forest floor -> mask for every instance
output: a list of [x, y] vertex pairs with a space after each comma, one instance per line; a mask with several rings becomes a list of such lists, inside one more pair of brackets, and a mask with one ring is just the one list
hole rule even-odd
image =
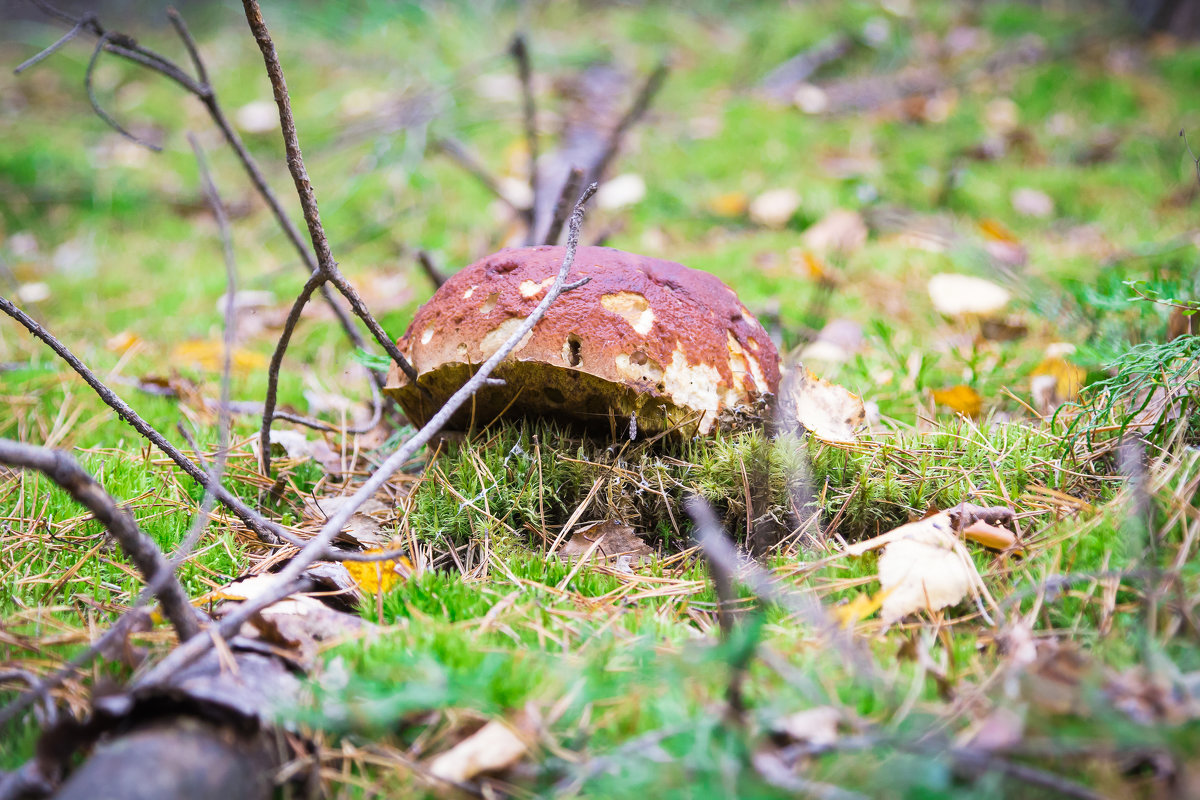
[[[349, 536], [362, 546], [402, 545], [407, 555], [381, 574], [355, 566], [354, 613], [379, 625], [320, 642], [299, 701], [280, 720], [313, 738], [326, 791], [337, 798], [440, 792], [444, 773], [478, 796], [595, 796], [1184, 797], [1200, 793], [1200, 568], [1200, 342], [1192, 313], [1200, 296], [1200, 174], [1179, 131], [1200, 133], [1200, 47], [1166, 36], [1144, 36], [1124, 17], [1005, 2], [969, 5], [886, 2], [676, 7], [545, 4], [525, 12], [363, 2], [354, 15], [331, 3], [265, 9], [287, 75], [305, 158], [336, 260], [393, 338], [435, 289], [415, 257], [423, 249], [448, 273], [520, 238], [521, 217], [432, 144], [449, 136], [466, 144], [519, 206], [530, 163], [509, 39], [520, 27], [529, 36], [543, 150], [552, 148], [582, 80], [616, 80], [620, 108], [664, 57], [671, 71], [647, 114], [630, 133], [585, 222], [583, 239], [708, 270], [732, 286], [790, 359], [863, 399], [864, 424], [846, 440], [794, 430], [627, 444], [546, 422], [500, 422], [425, 450], [386, 486]], [[305, 270], [199, 103], [162, 78], [105, 55], [91, 78], [102, 107], [159, 153], [130, 141], [91, 113], [84, 84], [91, 48], [82, 37], [17, 77], [11, 70], [64, 32], [34, 17], [0, 32], [0, 276], [4, 295], [41, 322], [170, 440], [212, 458], [217, 441], [226, 281], [219, 230], [204, 198], [187, 131], [197, 136], [230, 213], [238, 279], [229, 488], [303, 536], [413, 431], [392, 413], [364, 434], [322, 433], [283, 421], [275, 475], [261, 475], [256, 445], [269, 358]], [[142, 578], [88, 512], [35, 472], [0, 470], [0, 704], [78, 653], [137, 600]], [[204, 491], [127, 426], [56, 356], [11, 320], [0, 325], [0, 436], [70, 450], [167, 553], [187, 535]], [[287, 208], [295, 208], [268, 81], [239, 11], [204, 5], [191, 20], [218, 95]], [[302, 317], [280, 374], [280, 404], [340, 429], [370, 418], [367, 368], [381, 357], [355, 350], [321, 304]], [[739, 543], [752, 516], [777, 519], [785, 534], [761, 558], [785, 598], [719, 600], [680, 501], [693, 492], [712, 500]], [[277, 569], [296, 549], [264, 542], [220, 506], [179, 576], [189, 598], [207, 611], [236, 596], [235, 580]], [[86, 715], [94, 687], [124, 680], [176, 642], [163, 623], [131, 635], [125, 657], [95, 660], [52, 693], [60, 714]], [[583, 564], [552, 551], [595, 525], [616, 526], [652, 551], [646, 558]], [[954, 514], [963, 502], [1006, 510], [990, 533], [953, 531], [951, 549], [927, 549], [930, 512]], [[164, 16], [116, 10], [104, 24], [187, 62]], [[33, 755], [46, 710], [0, 727], [0, 769], [13, 770]], [[842, 35], [844, 51], [802, 82], [768, 79], [788, 58]], [[927, 581], [916, 591], [893, 573], [906, 548]], [[912, 522], [905, 545], [853, 546]]]

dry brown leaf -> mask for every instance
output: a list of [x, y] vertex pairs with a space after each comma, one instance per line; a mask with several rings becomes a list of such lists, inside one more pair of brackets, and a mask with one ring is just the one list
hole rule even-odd
[[602, 560], [610, 560], [623, 555], [630, 556], [643, 561], [649, 560], [654, 552], [642, 539], [635, 534], [633, 528], [618, 522], [609, 520], [575, 533], [558, 551], [563, 558], [581, 558], [595, 545], [591, 558]]
[[889, 624], [918, 611], [935, 611], [959, 602], [970, 594], [978, 593], [982, 588], [982, 581], [961, 541], [954, 534], [949, 514], [942, 512], [913, 523], [909, 523], [877, 537], [848, 547], [845, 552], [854, 556], [881, 547], [885, 548], [879, 559], [878, 574], [882, 592], [887, 592], [881, 604], [881, 619]]
[[998, 550], [1009, 550], [1017, 547], [1019, 543], [1017, 536], [1011, 531], [1005, 528], [990, 524], [982, 520], [977, 520], [963, 529], [963, 535], [968, 539], [988, 548]]
[[440, 779], [457, 783], [462, 783], [484, 773], [499, 772], [516, 764], [529, 750], [527, 742], [505, 723], [494, 720], [447, 751], [433, 758], [428, 767], [429, 773]]
[[834, 251], [849, 254], [858, 250], [867, 242], [868, 230], [862, 217], [858, 212], [845, 209], [835, 209], [805, 231], [802, 237], [805, 246], [817, 252], [822, 253]]
[[958, 413], [968, 416], [974, 416], [980, 413], [982, 409], [983, 399], [973, 388], [965, 385], [957, 385], [949, 388], [933, 390], [932, 395], [935, 402], [948, 407]]
[[785, 389], [788, 403], [794, 411], [795, 421], [811, 434], [824, 441], [839, 443], [851, 443], [857, 441], [856, 429], [865, 421], [865, 409], [862, 399], [841, 386], [820, 378], [801, 364], [797, 364], [786, 380]]
[[935, 309], [940, 313], [950, 316], [976, 315], [985, 316], [999, 312], [1010, 301], [1010, 293], [1001, 286], [981, 278], [966, 275], [946, 273], [933, 276], [928, 283], [928, 291]]

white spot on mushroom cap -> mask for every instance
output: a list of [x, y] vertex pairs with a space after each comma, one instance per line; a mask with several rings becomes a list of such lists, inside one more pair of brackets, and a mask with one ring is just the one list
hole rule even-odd
[[748, 353], [731, 333], [727, 332], [727, 342], [730, 355], [730, 368], [736, 382], [749, 391], [746, 379], [747, 374], [752, 379], [756, 388], [762, 388], [767, 386], [759, 361], [752, 355]]
[[699, 427], [699, 433], [708, 433], [715, 423], [728, 390], [722, 384], [720, 372], [713, 366], [706, 364], [691, 364], [680, 346], [677, 344], [670, 363], [663, 371], [664, 390], [675, 404], [704, 412]]
[[527, 298], [531, 298], [542, 292], [545, 288], [552, 284], [557, 276], [552, 276], [545, 279], [539, 283], [530, 279], [524, 280], [520, 285], [519, 290], [522, 297]]
[[429, 323], [424, 330], [421, 336], [420, 341], [422, 345], [428, 344], [431, 340], [435, 332], [435, 323]]
[[[524, 320], [519, 317], [509, 317], [485, 335], [479, 345], [482, 357], [486, 359], [496, 352], [505, 341], [520, 327]], [[526, 346], [532, 337], [532, 329], [521, 340], [512, 352], [516, 353]]]
[[489, 295], [481, 306], [479, 312], [484, 315], [489, 314], [496, 307], [499, 297], [499, 292], [492, 292]]
[[474, 293], [478, 286], [472, 286], [463, 293], [463, 299], [469, 299]]
[[640, 350], [632, 354], [619, 353], [613, 361], [617, 372], [624, 381], [646, 381], [657, 383], [663, 379], [664, 373], [662, 366], [653, 360], [648, 358]]
[[655, 320], [655, 316], [649, 306], [649, 302], [643, 295], [633, 292], [622, 291], [614, 293], [606, 294], [601, 297], [601, 305], [607, 310], [620, 316], [639, 334], [644, 336], [649, 333]]

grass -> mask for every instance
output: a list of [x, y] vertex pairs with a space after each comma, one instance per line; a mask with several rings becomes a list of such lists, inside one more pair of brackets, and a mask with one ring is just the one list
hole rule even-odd
[[[451, 747], [489, 718], [536, 724], [534, 753], [509, 778], [534, 795], [559, 795], [580, 780], [588, 796], [783, 796], [753, 757], [782, 758], [788, 774], [881, 797], [1034, 797], [1028, 784], [954, 761], [944, 745], [966, 745], [999, 708], [1021, 715], [1020, 746], [1004, 759], [1066, 775], [1114, 796], [1150, 796], [1167, 782], [1153, 764], [1194, 771], [1196, 725], [1186, 707], [1200, 659], [1195, 623], [1197, 498], [1196, 336], [1165, 340], [1171, 306], [1137, 297], [1196, 302], [1195, 170], [1175, 132], [1200, 126], [1192, 101], [1200, 56], [1183, 42], [1139, 40], [1121, 19], [1004, 2], [969, 9], [920, 1], [905, 15], [868, 4], [625, 6], [462, 7], [360, 2], [351, 10], [321, 3], [268, 13], [288, 76], [304, 150], [336, 257], [394, 336], [432, 290], [411, 257], [423, 247], [451, 270], [503, 244], [507, 223], [472, 178], [424, 149], [429, 137], [453, 133], [499, 174], [519, 177], [524, 154], [517, 99], [486, 87], [511, 74], [501, 38], [528, 24], [538, 74], [558, 77], [605, 58], [643, 74], [667, 54], [675, 67], [646, 124], [631, 137], [617, 168], [646, 179], [646, 198], [625, 211], [593, 210], [588, 231], [612, 230], [608, 244], [708, 269], [731, 285], [788, 350], [802, 348], [829, 319], [851, 319], [865, 334], [860, 352], [818, 371], [870, 401], [873, 429], [852, 447], [751, 431], [689, 441], [615, 443], [545, 422], [505, 424], [445, 442], [388, 487], [385, 532], [408, 544], [417, 574], [359, 608], [381, 630], [328, 648], [290, 722], [307, 727], [338, 774], [329, 792], [342, 798], [431, 791], [409, 764]], [[81, 83], [88, 53], [77, 42], [19, 79], [1, 70], [0, 259], [17, 284], [45, 283], [50, 297], [26, 305], [161, 431], [192, 427], [202, 450], [213, 448], [218, 376], [179, 347], [220, 340], [220, 241], [200, 202], [194, 163], [181, 130], [197, 129], [232, 212], [241, 288], [273, 293], [264, 313], [286, 306], [301, 284], [297, 260], [200, 113], [164, 82], [105, 57], [95, 73], [100, 99], [125, 124], [162, 133], [163, 154], [141, 152], [89, 115]], [[41, 675], [75, 653], [134, 599], [141, 586], [128, 562], [67, 496], [32, 474], [0, 473], [0, 661]], [[70, 448], [166, 551], [180, 542], [201, 497], [22, 330], [0, 326], [0, 435]], [[858, 34], [882, 19], [888, 35], [826, 68], [819, 81], [893, 71], [922, 60], [923, 47], [967, 25], [991, 48], [1037, 33], [1059, 55], [994, 78], [955, 86], [944, 121], [887, 110], [820, 117], [761, 101], [751, 87], [781, 60], [839, 30]], [[990, 627], [970, 601], [886, 628], [861, 604], [879, 598], [876, 555], [840, 556], [841, 546], [965, 500], [1015, 508], [1025, 555], [970, 549], [995, 602]], [[715, 596], [678, 502], [693, 491], [715, 502], [735, 538], [745, 542], [748, 488], [760, 489], [749, 516], [778, 520], [783, 543], [763, 558], [781, 582], [812, 591], [847, 632], [841, 639], [777, 607], [759, 609], [740, 587], [734, 640], [719, 636]], [[283, 404], [339, 423], [339, 403], [365, 395], [359, 361], [327, 314], [312, 313], [294, 336], [279, 390]], [[314, 460], [282, 459], [278, 495], [255, 469], [253, 414], [236, 417], [229, 486], [301, 530], [318, 525], [304, 499], [347, 488]], [[1000, 279], [986, 249], [996, 222], [1028, 256], [1006, 279], [1011, 340], [990, 339], [976, 319], [939, 316], [925, 288], [942, 271]], [[257, 55], [234, 10], [218, 4], [188, 13], [228, 111], [270, 97]], [[629, 572], [612, 565], [579, 568], [545, 552], [575, 512], [578, 522], [625, 520], [660, 554]], [[273, 552], [220, 514], [180, 575], [193, 598], [270, 564]], [[872, 226], [863, 248], [827, 258], [824, 285], [802, 269], [803, 231], [835, 208], [859, 209]], [[836, 748], [795, 767], [775, 726], [793, 711], [834, 705], [847, 717]], [[778, 231], [714, 210], [714, 199], [781, 187], [801, 192], [798, 214]], [[1062, 341], [1086, 387], [1055, 415], [1038, 420], [1032, 383]], [[391, 134], [356, 133], [384, 103], [423, 97], [435, 115]], [[61, 707], [82, 714], [97, 682], [128, 677], [129, 666], [102, 661], [55, 693]], [[0, 33], [0, 61], [15, 65], [61, 32], [22, 22]], [[327, 437], [364, 471], [391, 451], [407, 427], [370, 437]], [[971, 158], [1004, 100], [1017, 107], [1016, 142], [995, 159]], [[30, 716], [0, 731], [0, 768], [14, 768], [33, 753], [39, 726]], [[1144, 490], [1130, 489], [1114, 452], [1121, 435], [1136, 426], [1146, 434]], [[244, 134], [285, 202], [291, 201], [276, 134]], [[962, 383], [982, 396], [981, 413], [966, 418], [934, 402], [933, 392]], [[724, 709], [731, 673], [748, 652], [743, 723], [732, 724]], [[1021, 216], [1010, 199], [1022, 186], [1045, 191], [1056, 207], [1051, 218]], [[270, 325], [238, 342], [249, 364], [270, 354], [277, 332]], [[265, 368], [235, 372], [234, 398], [261, 399]], [[169, 30], [149, 16], [132, 27], [142, 41], [169, 50]], [[932, 220], [951, 235], [929, 250], [903, 234]], [[161, 625], [134, 640], [157, 655], [173, 644]], [[1172, 413], [1138, 417], [1156, 391], [1177, 397]], [[1045, 702], [1039, 686], [1079, 700], [1067, 711]], [[1107, 135], [1116, 144], [1097, 164], [1081, 157]], [[819, 521], [821, 536], [802, 537], [796, 511]], [[549, 117], [564, 108], [547, 88], [538, 99]], [[1148, 601], [1155, 572], [1171, 579]], [[166, 383], [177, 398], [144, 391]], [[1063, 668], [1078, 652], [1079, 676]]]

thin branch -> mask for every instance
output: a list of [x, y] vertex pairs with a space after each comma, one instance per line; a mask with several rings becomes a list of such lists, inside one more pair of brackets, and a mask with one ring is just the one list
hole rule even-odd
[[182, 17], [174, 7], [168, 7], [166, 13], [177, 34], [182, 41], [193, 64], [200, 86], [206, 90], [207, 95], [212, 96], [212, 90], [206, 66], [200, 54], [196, 43]]
[[122, 615], [112, 626], [85, 649], [53, 673], [40, 679], [29, 691], [18, 696], [0, 711], [0, 729], [4, 728], [8, 723], [40, 699], [48, 697], [49, 693], [86, 666], [97, 656], [111, 649], [114, 644], [120, 641], [130, 633], [133, 625], [140, 616], [145, 614], [144, 601], [139, 600], [138, 604]]
[[[308, 566], [327, 552], [330, 544], [353, 514], [368, 500], [422, 447], [439, 432], [451, 418], [489, 378], [491, 374], [542, 318], [551, 304], [564, 292], [587, 283], [588, 277], [568, 284], [566, 280], [575, 258], [583, 216], [583, 206], [597, 189], [592, 183], [579, 199], [572, 216], [567, 247], [559, 272], [543, 299], [521, 325], [461, 388], [457, 390], [428, 422], [382, 463], [360, 488], [328, 518], [324, 526], [276, 576], [275, 588], [243, 603], [219, 623], [215, 631], [225, 639], [235, 635], [243, 623], [265, 608], [285, 597], [296, 580]], [[155, 683], [185, 666], [213, 646], [214, 638], [206, 632], [183, 643], [152, 668], [135, 681], [135, 687]]]
[[723, 569], [732, 574], [762, 602], [774, 604], [799, 617], [827, 636], [843, 653], [848, 663], [853, 664], [856, 675], [874, 678], [876, 673], [873, 663], [837, 625], [829, 616], [819, 602], [807, 594], [781, 587], [776, 580], [752, 560], [742, 558], [724, 530], [711, 505], [700, 495], [691, 495], [685, 501], [685, 508], [695, 525], [694, 535], [710, 562], [721, 564]]
[[[254, 187], [270, 209], [272, 214], [309, 273], [318, 271], [318, 263], [242, 140], [225, 114], [212, 87], [208, 82], [208, 74], [195, 42], [181, 16], [172, 9], [167, 12], [174, 27], [193, 61], [200, 79], [193, 79], [177, 65], [159, 54], [138, 44], [131, 36], [106, 31], [93, 14], [76, 18], [40, 0], [33, 0], [34, 4], [48, 15], [100, 38], [106, 38], [103, 49], [156, 72], [171, 80], [187, 92], [200, 100], [234, 152]], [[364, 340], [346, 309], [340, 304], [329, 287], [322, 287], [321, 294], [353, 345], [362, 349]], [[383, 386], [384, 378], [380, 373], [371, 372], [377, 388]], [[36, 63], [50, 53], [44, 51], [29, 61]]]
[[667, 61], [663, 60], [659, 63], [643, 85], [630, 108], [612, 131], [602, 154], [588, 180], [594, 182], [600, 181], [615, 157], [627, 132], [644, 116], [655, 96], [663, 84], [670, 69]]
[[18, 75], [25, 70], [39, 63], [55, 53], [63, 46], [68, 43], [84, 30], [92, 15], [88, 14], [80, 18], [69, 31], [51, 45], [20, 64], [13, 71], [14, 75]]
[[304, 307], [316, 289], [325, 283], [326, 277], [322, 272], [316, 272], [310, 276], [289, 311], [268, 368], [268, 385], [263, 410], [262, 422], [260, 430], [260, 459], [263, 473], [270, 478], [270, 431], [272, 421], [275, 417], [279, 373], [283, 357]]
[[512, 211], [525, 220], [528, 211], [516, 205], [506, 194], [502, 189], [498, 181], [487, 169], [463, 144], [453, 137], [446, 136], [438, 138], [432, 142], [433, 147], [448, 157], [464, 170], [471, 175], [493, 195], [499, 200], [509, 206]]
[[386, 352], [412, 382], [417, 383], [417, 373], [365, 306], [357, 292], [342, 275], [333, 257], [320, 217], [316, 197], [302, 155], [284, 74], [274, 45], [256, 0], [242, 0], [247, 21], [262, 54], [279, 113], [288, 166], [298, 195], [320, 272], [338, 289]]
[[0, 439], [0, 463], [39, 471], [67, 491], [75, 501], [88, 508], [117, 541], [142, 574], [147, 585], [162, 585], [157, 594], [165, 614], [182, 641], [199, 633], [196, 614], [179, 582], [175, 578], [167, 560], [152, 539], [140, 530], [132, 514], [122, 507], [66, 452], [24, 444], [7, 439]]
[[428, 278], [433, 282], [435, 289], [441, 287], [448, 278], [437, 266], [433, 259], [431, 254], [424, 250], [417, 250], [417, 261]]
[[99, 58], [110, 38], [111, 34], [105, 31], [97, 41], [86, 69], [84, 79], [86, 94], [95, 113], [108, 125], [114, 130], [130, 140], [155, 152], [161, 152], [162, 148], [135, 135], [125, 128], [101, 106], [94, 90], [93, 79], [94, 71]]
[[106, 385], [63, 344], [47, 330], [4, 297], [0, 295], [0, 309], [24, 326], [32, 334], [46, 344], [92, 387], [96, 394], [126, 422], [172, 460], [186, 473], [203, 486], [212, 488], [218, 499], [232, 511], [254, 532], [269, 542], [278, 537], [299, 545], [299, 540], [279, 526], [268, 521], [234, 495], [218, 485], [212, 487], [208, 475], [139, 415]]
[[218, 433], [217, 450], [212, 466], [208, 471], [210, 485], [205, 487], [205, 493], [189, 531], [173, 555], [172, 572], [188, 557], [207, 527], [209, 516], [217, 498], [210, 487], [221, 485], [228, 452], [231, 426], [230, 395], [232, 360], [236, 334], [235, 299], [237, 288], [236, 268], [229, 220], [197, 139], [189, 132], [188, 137], [194, 153], [205, 195], [216, 220], [221, 240], [227, 281], [223, 307], [223, 337], [222, 370], [218, 411]]
[[583, 183], [583, 169], [577, 166], [571, 168], [555, 206], [554, 213], [543, 244], [555, 245], [560, 237], [571, 207], [571, 200], [579, 191]]
[[533, 87], [532, 69], [527, 43], [523, 34], [517, 34], [510, 45], [510, 52], [516, 62], [522, 91], [524, 125], [530, 166], [529, 175], [529, 183], [531, 191], [531, 203], [529, 208], [523, 214], [528, 227], [526, 243], [532, 245], [534, 210], [537, 206], [539, 144], [536, 123], [536, 108]]

